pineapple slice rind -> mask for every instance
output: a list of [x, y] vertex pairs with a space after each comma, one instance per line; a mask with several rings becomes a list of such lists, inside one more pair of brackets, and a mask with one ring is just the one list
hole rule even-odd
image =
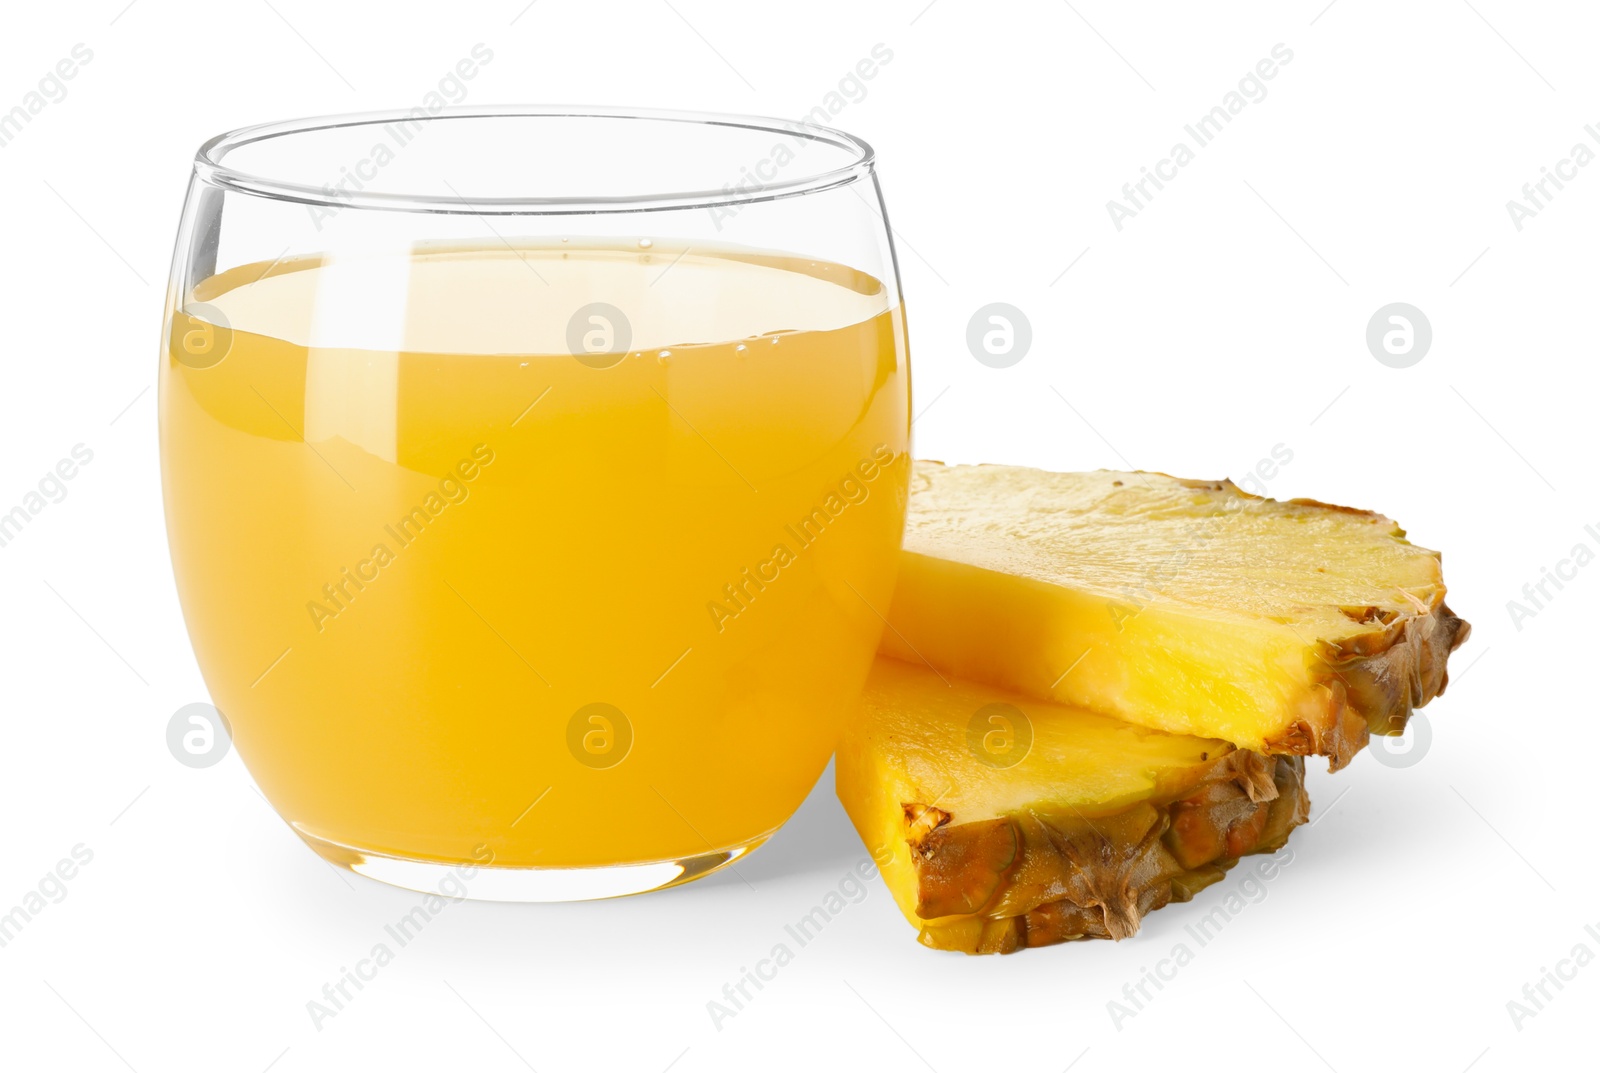
[[[1275, 849], [1307, 814], [1301, 759], [1262, 757], [1219, 740], [1161, 733], [1089, 712], [939, 675], [928, 669], [879, 656], [858, 712], [838, 745], [837, 792], [903, 913], [926, 945], [978, 954], [1089, 937], [1121, 938], [1136, 930], [1143, 913], [1191, 895], [1217, 878], [1242, 854]], [[974, 730], [997, 705], [1008, 713], [1019, 755], [991, 755]]]

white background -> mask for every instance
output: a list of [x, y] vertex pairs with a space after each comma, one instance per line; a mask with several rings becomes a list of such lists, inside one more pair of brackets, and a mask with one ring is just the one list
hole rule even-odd
[[[710, 0], [458, 4], [97, 0], [8, 6], [0, 39], [0, 112], [81, 41], [95, 58], [0, 154], [7, 342], [0, 400], [0, 508], [10, 509], [78, 442], [95, 458], [0, 556], [3, 649], [0, 912], [18, 901], [79, 842], [94, 858], [0, 953], [0, 1066], [83, 1070], [518, 1069], [1071, 1069], [1200, 1068], [1501, 1070], [1592, 1065], [1600, 967], [1588, 965], [1519, 1029], [1506, 1004], [1581, 942], [1600, 955], [1591, 765], [1599, 747], [1591, 675], [1600, 565], [1587, 566], [1518, 630], [1506, 605], [1600, 525], [1594, 459], [1596, 236], [1600, 167], [1586, 168], [1518, 231], [1505, 205], [1600, 123], [1596, 14], [1578, 5], [1350, 0], [1218, 5], [824, 0], [779, 5]], [[706, 1007], [864, 856], [825, 778], [794, 822], [735, 873], [655, 896], [574, 906], [453, 905], [320, 1031], [305, 1007], [420, 897], [337, 872], [309, 853], [261, 800], [236, 755], [205, 771], [176, 764], [163, 739], [172, 712], [205, 696], [175, 600], [160, 513], [153, 385], [165, 274], [192, 152], [205, 137], [248, 122], [413, 104], [478, 41], [495, 50], [467, 101], [643, 105], [800, 116], [880, 41], [894, 58], [835, 122], [874, 143], [897, 240], [912, 332], [920, 456], [1073, 469], [1134, 466], [1198, 477], [1241, 476], [1281, 443], [1294, 453], [1269, 490], [1388, 511], [1422, 544], [1444, 549], [1452, 606], [1475, 624], [1446, 696], [1427, 710], [1432, 745], [1413, 767], [1385, 767], [1365, 753], [1339, 776], [1312, 775], [1315, 826], [1295, 834], [1295, 860], [1136, 1016], [1116, 1026], [1106, 1007], [1238, 881], [1151, 917], [1137, 938], [973, 959], [923, 950], [876, 881], [735, 1018], [715, 1026]], [[1281, 41], [1294, 60], [1147, 208], [1116, 231], [1105, 207]], [[1032, 321], [1033, 348], [1014, 368], [985, 368], [965, 348], [967, 318], [993, 300], [1015, 304]], [[1414, 368], [1385, 368], [1364, 345], [1368, 317], [1395, 300], [1416, 304], [1433, 323], [1433, 347]]]

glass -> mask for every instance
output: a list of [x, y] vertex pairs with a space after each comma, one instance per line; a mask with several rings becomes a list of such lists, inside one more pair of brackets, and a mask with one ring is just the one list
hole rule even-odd
[[163, 488], [173, 566], [190, 637], [208, 688], [244, 761], [275, 810], [323, 858], [378, 879], [424, 891], [452, 881], [469, 897], [534, 901], [613, 896], [670, 886], [716, 871], [757, 847], [794, 812], [822, 771], [869, 668], [893, 587], [909, 474], [909, 379], [906, 333], [893, 251], [869, 145], [837, 131], [786, 121], [678, 113], [480, 108], [326, 118], [248, 128], [210, 140], [199, 151], [176, 244], [160, 379]]

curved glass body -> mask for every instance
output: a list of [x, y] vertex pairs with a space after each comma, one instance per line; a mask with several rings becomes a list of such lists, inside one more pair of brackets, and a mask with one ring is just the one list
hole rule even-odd
[[717, 869], [758, 845], [794, 811], [823, 768], [872, 658], [893, 586], [909, 469], [909, 378], [904, 313], [869, 147], [839, 132], [775, 121], [676, 114], [483, 109], [325, 119], [248, 129], [207, 142], [197, 160], [175, 252], [160, 380], [163, 483], [173, 565], [188, 629], [205, 680], [251, 773], [280, 815], [323, 857], [377, 878], [427, 890], [454, 872], [470, 896], [524, 901], [606, 896], [668, 886]]

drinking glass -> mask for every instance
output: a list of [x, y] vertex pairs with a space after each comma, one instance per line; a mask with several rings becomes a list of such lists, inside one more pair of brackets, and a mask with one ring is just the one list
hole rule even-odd
[[789, 818], [822, 772], [871, 662], [895, 579], [909, 473], [909, 378], [906, 333], [892, 242], [868, 144], [809, 123], [690, 113], [517, 107], [378, 113], [252, 126], [207, 141], [198, 152], [177, 239], [159, 384], [163, 494], [176, 585], [198, 665], [239, 753], [271, 805], [313, 850], [333, 863], [400, 886], [489, 899], [539, 901], [614, 896], [680, 884], [738, 861]]

